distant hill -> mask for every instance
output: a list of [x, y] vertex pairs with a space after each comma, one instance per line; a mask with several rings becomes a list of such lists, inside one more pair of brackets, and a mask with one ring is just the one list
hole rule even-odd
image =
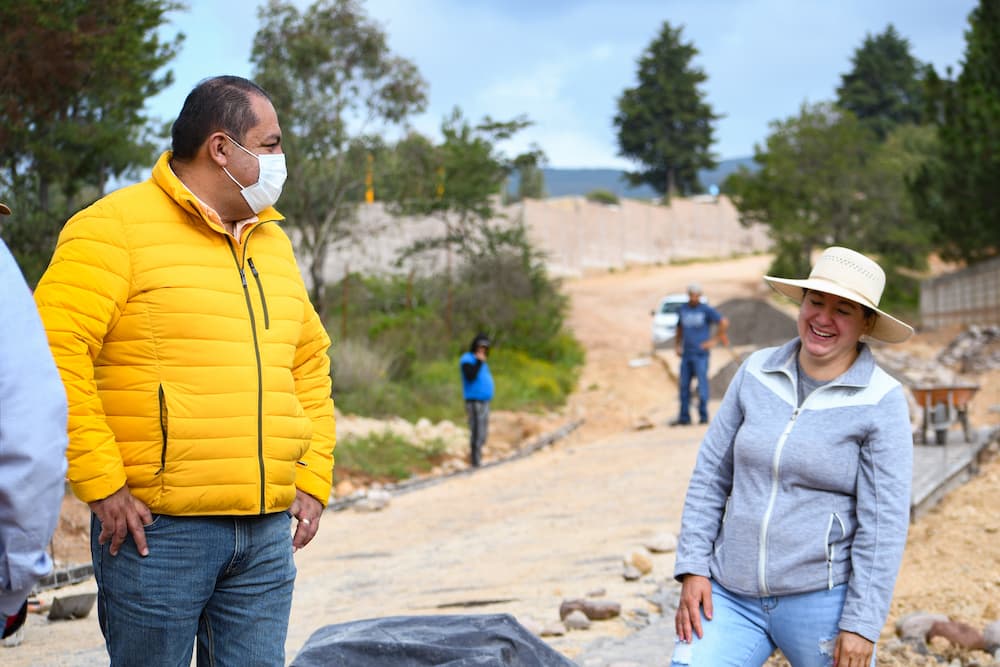
[[[558, 197], [578, 195], [582, 196], [594, 190], [603, 189], [614, 193], [621, 198], [644, 199], [653, 199], [659, 195], [649, 186], [632, 187], [627, 181], [622, 170], [593, 168], [570, 169], [550, 168], [543, 168], [546, 191], [549, 197]], [[699, 179], [706, 188], [713, 184], [720, 186], [726, 177], [741, 166], [747, 166], [750, 170], [755, 168], [752, 157], [723, 160], [714, 170], [703, 170], [699, 175]], [[511, 181], [510, 190], [516, 193], [517, 181], [515, 176]]]

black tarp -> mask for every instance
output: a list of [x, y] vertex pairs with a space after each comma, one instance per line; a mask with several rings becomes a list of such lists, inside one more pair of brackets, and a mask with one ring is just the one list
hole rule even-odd
[[522, 667], [575, 667], [575, 663], [558, 653], [522, 626], [509, 614], [478, 615], [401, 616], [361, 620], [325, 626], [313, 633], [291, 663], [293, 667], [489, 667], [499, 666]]

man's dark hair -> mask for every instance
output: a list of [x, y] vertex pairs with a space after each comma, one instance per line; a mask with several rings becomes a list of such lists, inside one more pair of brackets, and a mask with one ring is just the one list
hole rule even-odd
[[469, 352], [475, 353], [478, 348], [481, 347], [489, 348], [491, 344], [489, 337], [484, 333], [478, 333], [475, 337], [470, 345]]
[[247, 132], [260, 121], [251, 109], [251, 95], [258, 95], [270, 100], [266, 92], [256, 84], [241, 77], [227, 75], [209, 78], [201, 81], [188, 95], [178, 117], [172, 125], [172, 145], [173, 157], [182, 160], [190, 160], [194, 157], [198, 149], [210, 134], [217, 131], [224, 131], [234, 139], [242, 143]]

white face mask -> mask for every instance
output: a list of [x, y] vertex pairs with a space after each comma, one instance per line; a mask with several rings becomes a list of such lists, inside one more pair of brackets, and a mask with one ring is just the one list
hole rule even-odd
[[255, 154], [230, 137], [226, 135], [231, 142], [245, 152], [257, 158], [259, 165], [259, 177], [256, 183], [245, 187], [237, 181], [224, 166], [224, 171], [235, 184], [241, 188], [241, 194], [254, 213], [259, 213], [275, 204], [280, 196], [287, 172], [284, 154]]

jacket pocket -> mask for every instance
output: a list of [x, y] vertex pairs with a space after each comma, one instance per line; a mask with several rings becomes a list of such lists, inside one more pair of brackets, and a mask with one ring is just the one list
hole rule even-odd
[[161, 434], [161, 443], [160, 466], [156, 474], [159, 475], [164, 471], [166, 458], [168, 439], [168, 409], [163, 386], [159, 384], [158, 391], [158, 396], [159, 418]]
[[723, 510], [719, 531], [719, 535], [717, 535], [713, 546], [713, 552], [716, 557], [718, 556], [722, 545], [721, 535], [727, 520], [730, 506], [731, 496], [728, 496], [726, 500]]
[[828, 589], [832, 589], [834, 585], [833, 580], [833, 568], [836, 555], [836, 549], [835, 545], [836, 541], [833, 537], [834, 527], [839, 528], [839, 534], [841, 541], [846, 535], [846, 527], [843, 520], [838, 513], [834, 512], [829, 516], [828, 527], [826, 532], [825, 547], [825, 552], [828, 576]]

